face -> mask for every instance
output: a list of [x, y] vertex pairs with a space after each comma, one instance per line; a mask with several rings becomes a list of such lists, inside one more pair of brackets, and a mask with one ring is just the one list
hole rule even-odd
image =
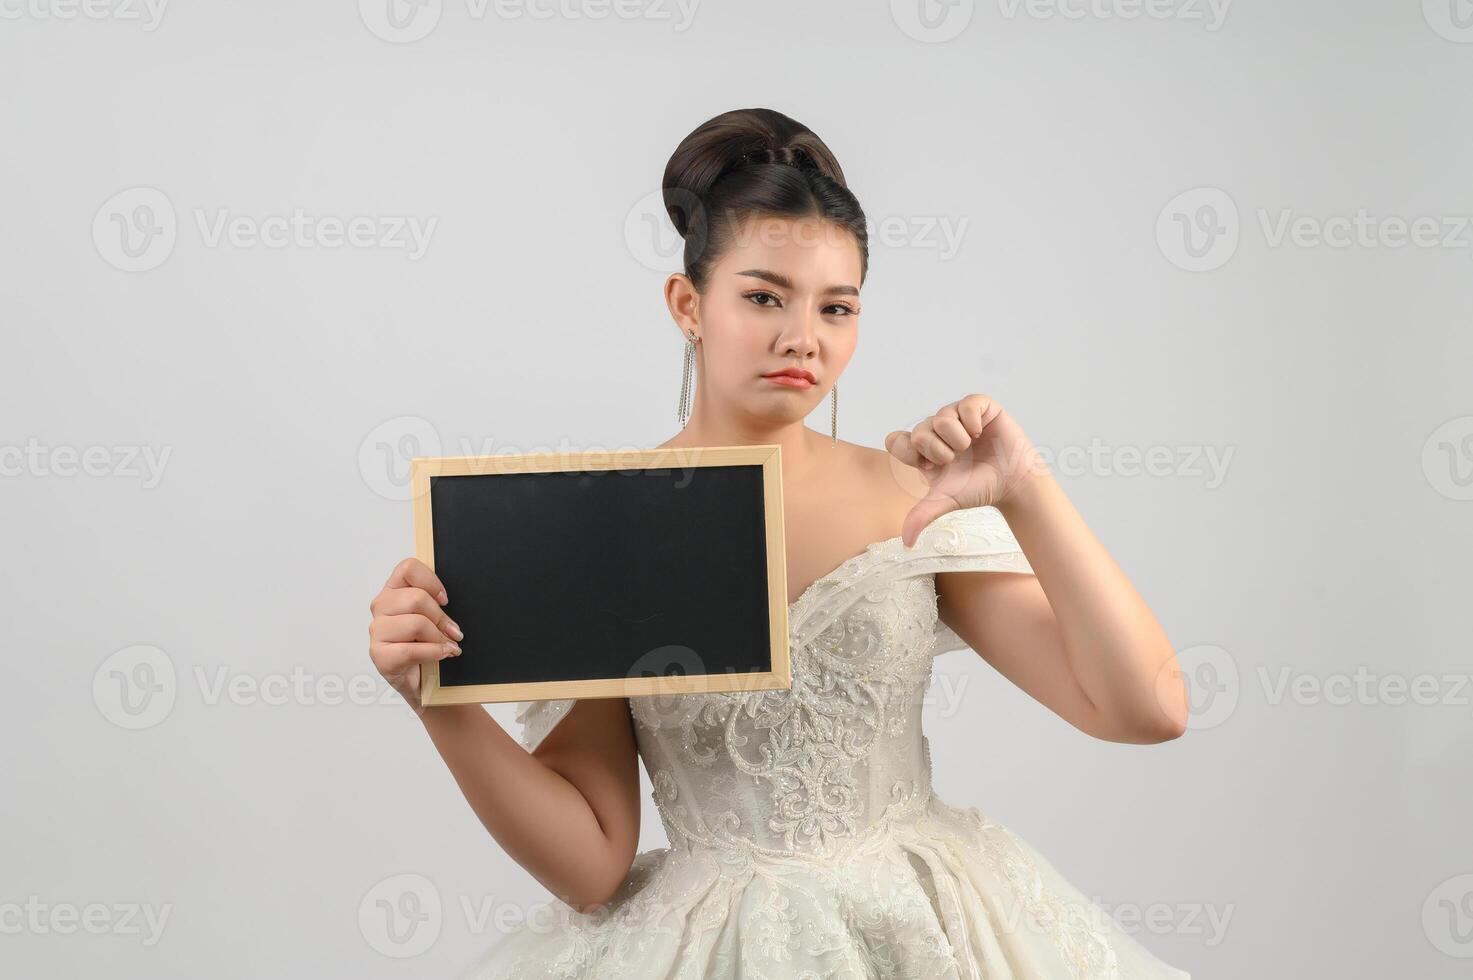
[[[845, 230], [820, 219], [751, 218], [712, 270], [705, 294], [697, 295], [684, 275], [672, 276], [666, 294], [683, 334], [692, 329], [700, 339], [701, 381], [708, 403], [773, 424], [796, 422], [807, 416], [830, 391], [856, 349], [859, 321], [860, 256], [857, 241]], [[815, 383], [765, 377], [788, 367], [810, 372]]]

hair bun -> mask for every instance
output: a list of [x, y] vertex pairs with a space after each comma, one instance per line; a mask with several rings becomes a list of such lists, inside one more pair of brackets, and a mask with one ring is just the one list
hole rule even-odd
[[826, 145], [808, 127], [773, 109], [755, 108], [728, 111], [706, 121], [685, 137], [669, 159], [662, 180], [664, 203], [675, 228], [683, 238], [688, 237], [693, 212], [710, 198], [711, 190], [718, 180], [732, 172], [766, 164], [786, 165], [801, 170], [814, 170], [843, 188], [847, 186], [841, 166]]

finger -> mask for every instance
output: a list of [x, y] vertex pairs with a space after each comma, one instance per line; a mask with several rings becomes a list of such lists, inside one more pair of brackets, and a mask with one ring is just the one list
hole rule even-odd
[[953, 498], [944, 494], [934, 492], [916, 503], [903, 520], [901, 532], [902, 541], [907, 549], [913, 547], [921, 532], [931, 523], [944, 514], [960, 508], [958, 504]]
[[435, 622], [419, 613], [375, 617], [371, 627], [371, 636], [373, 640], [381, 642], [408, 642], [412, 641], [441, 642], [451, 640], [450, 636], [442, 631]]
[[921, 455], [939, 465], [944, 466], [954, 461], [955, 455], [951, 448], [935, 431], [933, 425], [935, 420], [929, 418], [912, 429], [911, 440]]
[[912, 442], [910, 433], [904, 430], [896, 430], [888, 434], [885, 438], [884, 444], [889, 452], [902, 462], [914, 467], [920, 465], [921, 457]]
[[448, 597], [442, 582], [431, 569], [417, 558], [409, 557], [401, 561], [392, 572], [386, 584], [386, 588], [394, 588], [415, 587], [423, 589], [442, 605], [448, 603]]
[[963, 399], [957, 404], [958, 415], [974, 439], [982, 433], [986, 426], [1000, 411], [1000, 406], [989, 397], [981, 394], [975, 394]]
[[933, 419], [933, 428], [940, 439], [956, 453], [964, 452], [972, 446], [973, 438], [960, 419], [953, 415]]
[[459, 655], [452, 644], [421, 642], [411, 643], [377, 643], [370, 646], [371, 657], [382, 674], [391, 675], [399, 673], [414, 665], [435, 662]]
[[460, 655], [461, 649], [458, 644], [446, 638], [423, 616], [414, 614], [404, 616], [376, 618], [371, 630], [370, 653], [375, 664], [383, 674], [402, 670], [409, 664]]
[[441, 632], [451, 639], [459, 641], [464, 638], [463, 631], [423, 589], [410, 587], [384, 591], [378, 599], [375, 609], [375, 618], [404, 615], [417, 613], [430, 621]]

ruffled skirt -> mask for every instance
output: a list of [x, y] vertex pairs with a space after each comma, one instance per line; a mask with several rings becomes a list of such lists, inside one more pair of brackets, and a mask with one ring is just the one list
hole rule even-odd
[[778, 854], [751, 848], [666, 848], [639, 853], [618, 893], [603, 908], [581, 915], [559, 901], [546, 903], [470, 965], [460, 980], [572, 980], [578, 978], [809, 980], [889, 978], [1005, 980], [1188, 980], [1190, 974], [1163, 963], [1072, 886], [1031, 846], [975, 808], [954, 808], [932, 795], [910, 816], [853, 841], [836, 857]]

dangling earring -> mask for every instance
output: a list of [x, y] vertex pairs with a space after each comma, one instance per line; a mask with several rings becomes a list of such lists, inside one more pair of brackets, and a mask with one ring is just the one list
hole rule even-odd
[[690, 395], [692, 384], [692, 372], [694, 367], [696, 338], [693, 331], [688, 330], [689, 336], [685, 344], [683, 374], [683, 379], [677, 413], [677, 418], [682, 428], [686, 427], [690, 412]]
[[831, 448], [836, 448], [837, 444], [837, 383], [836, 381], [831, 391]]

